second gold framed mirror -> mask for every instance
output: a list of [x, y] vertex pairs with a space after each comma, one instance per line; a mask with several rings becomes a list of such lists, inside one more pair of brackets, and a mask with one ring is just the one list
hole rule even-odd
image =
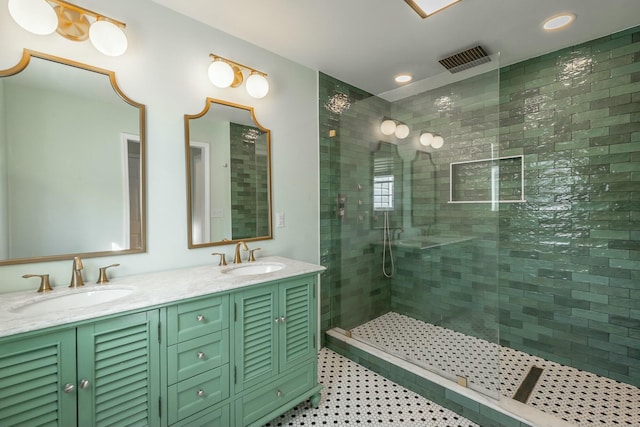
[[203, 111], [193, 115], [185, 115], [185, 150], [187, 179], [188, 247], [194, 248], [228, 244], [240, 241], [268, 240], [272, 238], [271, 165], [271, 131], [259, 124], [255, 117], [253, 108], [208, 97]]

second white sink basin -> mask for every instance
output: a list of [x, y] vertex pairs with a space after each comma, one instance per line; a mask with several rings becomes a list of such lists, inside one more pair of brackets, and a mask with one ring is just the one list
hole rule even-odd
[[285, 264], [272, 262], [268, 263], [264, 262], [265, 263], [256, 262], [258, 263], [252, 263], [237, 265], [223, 269], [221, 273], [237, 276], [257, 275], [269, 273], [274, 272], [280, 270], [285, 267]]
[[50, 294], [43, 295], [25, 302], [17, 304], [11, 307], [10, 311], [18, 313], [24, 313], [31, 312], [35, 314], [47, 313], [72, 309], [92, 306], [116, 300], [127, 296], [134, 291], [130, 288], [95, 288], [88, 289], [63, 290], [61, 295], [56, 295], [55, 290]]

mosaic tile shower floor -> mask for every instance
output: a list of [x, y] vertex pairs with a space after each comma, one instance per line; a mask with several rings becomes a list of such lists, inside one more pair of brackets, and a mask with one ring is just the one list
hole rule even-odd
[[543, 373], [533, 390], [527, 402], [531, 406], [561, 418], [578, 426], [640, 426], [640, 388], [582, 371], [521, 352], [395, 313], [391, 312], [351, 330], [353, 338], [360, 339], [399, 357], [416, 361], [423, 367], [434, 366], [439, 370], [466, 376], [468, 381], [492, 392], [499, 390], [501, 395], [512, 397], [533, 365], [543, 368]]
[[319, 351], [319, 382], [323, 384], [322, 397], [319, 407], [314, 410], [308, 401], [301, 404], [264, 426], [264, 427], [297, 426], [321, 426], [328, 425], [342, 427], [358, 425], [368, 425], [382, 427], [469, 427], [478, 425], [461, 416], [428, 400], [423, 397], [404, 388], [328, 349], [324, 348]]

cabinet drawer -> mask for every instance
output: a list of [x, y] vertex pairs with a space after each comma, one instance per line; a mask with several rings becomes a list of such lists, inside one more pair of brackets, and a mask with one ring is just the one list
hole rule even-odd
[[227, 427], [231, 426], [230, 411], [230, 404], [228, 403], [217, 409], [204, 414], [199, 413], [179, 421], [175, 424], [171, 425], [171, 427]]
[[209, 370], [223, 365], [229, 362], [229, 329], [224, 330], [203, 336], [195, 339], [169, 346], [168, 349], [168, 383], [173, 384]]
[[305, 392], [313, 388], [316, 382], [316, 372], [313, 363], [287, 374], [277, 376], [269, 385], [248, 393], [244, 396], [236, 401], [235, 405], [236, 417], [236, 424], [241, 420], [241, 425], [245, 426], [257, 420], [292, 400], [303, 396]]
[[223, 296], [203, 299], [195, 301], [183, 303], [168, 307], [167, 312], [168, 323], [167, 327], [168, 341], [169, 345], [199, 337], [219, 330], [228, 328], [229, 317], [228, 315], [229, 309], [228, 296]]
[[229, 397], [229, 364], [220, 367], [168, 387], [168, 423], [172, 424], [187, 417], [216, 404]]

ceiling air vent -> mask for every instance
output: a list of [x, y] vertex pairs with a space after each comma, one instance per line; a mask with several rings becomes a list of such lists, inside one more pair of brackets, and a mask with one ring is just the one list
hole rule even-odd
[[479, 65], [490, 61], [490, 58], [481, 46], [477, 46], [442, 59], [438, 61], [448, 70], [452, 73], [456, 73]]

